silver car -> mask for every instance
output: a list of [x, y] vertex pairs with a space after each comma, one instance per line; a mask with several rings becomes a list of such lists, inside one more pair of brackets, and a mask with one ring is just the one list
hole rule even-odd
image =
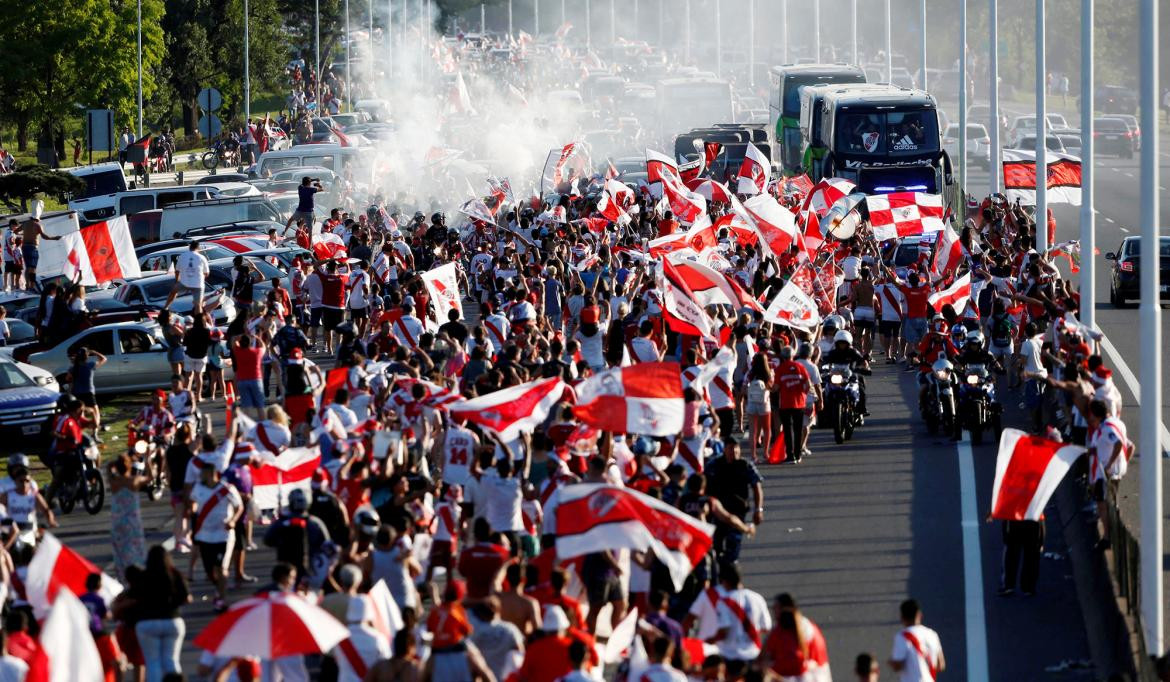
[[[967, 123], [966, 152], [974, 165], [989, 170], [991, 165], [990, 138], [985, 125], [977, 123]], [[944, 147], [953, 161], [958, 161], [959, 147], [958, 133], [959, 125], [951, 124], [946, 129], [943, 140]]]
[[152, 323], [114, 323], [89, 328], [75, 334], [50, 349], [30, 355], [26, 363], [42, 368], [60, 379], [68, 372], [71, 365], [71, 354], [80, 346], [100, 353], [107, 358], [106, 364], [94, 372], [95, 389], [98, 394], [106, 394], [137, 391], [170, 387], [171, 369], [159, 327]]
[[[175, 283], [175, 277], [171, 274], [157, 274], [126, 282], [112, 291], [97, 292], [89, 296], [87, 300], [112, 298], [127, 306], [142, 306], [163, 307]], [[210, 308], [213, 322], [217, 326], [225, 326], [236, 316], [236, 309], [231, 299], [219, 290], [207, 283], [203, 302], [205, 310]], [[171, 312], [181, 315], [189, 315], [193, 309], [194, 303], [191, 296], [186, 294], [176, 298], [170, 307]]]

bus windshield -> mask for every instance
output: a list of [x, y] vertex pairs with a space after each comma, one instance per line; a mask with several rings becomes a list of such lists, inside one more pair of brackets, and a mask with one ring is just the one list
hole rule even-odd
[[836, 126], [837, 148], [839, 152], [854, 155], [874, 155], [907, 156], [934, 153], [939, 150], [939, 137], [936, 116], [933, 109], [922, 109], [913, 111], [847, 112], [841, 114]]
[[813, 85], [864, 82], [864, 78], [852, 73], [826, 74], [793, 74], [785, 76], [782, 85], [782, 115], [786, 117], [798, 118], [800, 114], [800, 90], [802, 86]]

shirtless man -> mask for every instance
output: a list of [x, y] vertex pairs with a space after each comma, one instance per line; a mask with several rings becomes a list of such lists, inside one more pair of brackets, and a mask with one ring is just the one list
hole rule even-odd
[[22, 251], [27, 291], [38, 291], [36, 272], [39, 259], [39, 241], [42, 236], [48, 240], [59, 240], [60, 237], [51, 236], [46, 233], [38, 218], [34, 217], [22, 225], [12, 227], [13, 232], [23, 237]]
[[854, 324], [859, 336], [858, 350], [867, 357], [871, 351], [873, 335], [875, 324], [875, 291], [872, 273], [868, 266], [863, 266], [860, 271], [860, 279], [853, 284], [850, 293], [850, 297], [853, 309]]
[[539, 601], [523, 593], [523, 572], [519, 563], [514, 561], [507, 566], [505, 586], [497, 595], [500, 618], [515, 625], [521, 632], [526, 639], [541, 628], [541, 609]]

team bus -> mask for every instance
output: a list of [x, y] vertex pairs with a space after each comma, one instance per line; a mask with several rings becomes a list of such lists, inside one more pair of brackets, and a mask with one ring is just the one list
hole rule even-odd
[[882, 90], [886, 86], [870, 83], [860, 84], [830, 84], [801, 87], [800, 92], [800, 106], [799, 127], [801, 138], [801, 170], [816, 182], [824, 176], [823, 163], [827, 150], [821, 140], [823, 102], [825, 94], [832, 91]]
[[855, 183], [862, 193], [879, 193], [898, 191], [915, 191], [945, 195], [948, 205], [954, 206], [955, 189], [949, 156], [943, 150], [936, 102], [932, 96], [920, 90], [886, 86], [882, 88], [837, 89], [826, 93], [822, 102], [821, 143], [826, 149], [822, 170], [824, 176], [846, 178]]
[[801, 136], [799, 126], [800, 104], [800, 91], [802, 87], [826, 84], [859, 83], [867, 82], [864, 71], [860, 67], [835, 64], [799, 64], [773, 67], [770, 74], [772, 93], [769, 104], [769, 120], [775, 132], [775, 140], [781, 151], [780, 158], [782, 170], [787, 176], [801, 172]]
[[658, 138], [665, 144], [670, 144], [676, 135], [692, 129], [722, 123], [735, 122], [730, 82], [726, 80], [702, 77], [698, 78], [679, 78], [665, 79], [657, 83], [658, 123]]

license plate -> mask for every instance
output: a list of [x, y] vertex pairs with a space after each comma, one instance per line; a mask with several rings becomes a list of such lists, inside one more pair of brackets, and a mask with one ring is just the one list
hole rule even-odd
[[1107, 135], [1106, 137], [1105, 135], [1105, 139], [1110, 140], [1119, 140], [1121, 136], [1113, 135]]
[[35, 425], [26, 425], [22, 427], [22, 433], [25, 435], [35, 435], [41, 433], [41, 425], [33, 424]]

